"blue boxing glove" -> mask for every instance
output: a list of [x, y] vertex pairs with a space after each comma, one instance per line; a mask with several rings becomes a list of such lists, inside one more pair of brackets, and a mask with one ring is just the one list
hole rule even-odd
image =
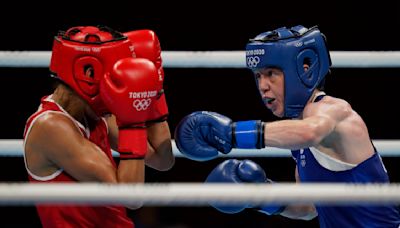
[[[242, 161], [234, 159], [230, 159], [225, 161], [212, 170], [206, 180], [206, 183], [272, 183], [272, 181], [267, 178], [264, 170], [256, 163], [250, 160], [244, 160]], [[285, 208], [284, 206], [276, 205], [267, 205], [257, 206], [250, 204], [228, 206], [214, 203], [210, 203], [213, 207], [222, 212], [231, 214], [240, 212], [247, 208], [252, 208], [256, 209], [261, 212], [271, 215], [280, 214]]]
[[217, 157], [219, 152], [227, 154], [234, 148], [260, 149], [264, 147], [264, 123], [256, 120], [233, 122], [227, 117], [214, 112], [202, 111], [197, 111], [183, 118], [176, 127], [174, 136], [176, 144], [180, 152], [190, 159], [198, 161], [204, 161], [213, 159]]

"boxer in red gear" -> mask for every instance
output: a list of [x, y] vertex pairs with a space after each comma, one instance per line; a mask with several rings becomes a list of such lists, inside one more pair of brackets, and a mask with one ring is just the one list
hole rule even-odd
[[[118, 128], [131, 129], [136, 126], [146, 126], [141, 122], [147, 122], [153, 111], [154, 106], [150, 105], [145, 116], [131, 111], [126, 117], [114, 107], [126, 106], [127, 101], [114, 101], [113, 106], [103, 100], [104, 97], [117, 97], [109, 89], [106, 93], [104, 87], [106, 78], [111, 79], [116, 87], [120, 86], [122, 81], [116, 80], [120, 75], [129, 75], [133, 77], [125, 77], [123, 85], [128, 85], [128, 96], [132, 89], [133, 80], [139, 86], [144, 79], [154, 78], [154, 90], [160, 90], [157, 69], [150, 61], [137, 59], [131, 40], [121, 33], [106, 27], [81, 26], [69, 29], [55, 36], [50, 68], [53, 77], [58, 79], [58, 84], [52, 94], [44, 97], [39, 108], [27, 121], [24, 132], [24, 160], [30, 181], [35, 183], [78, 182], [133, 183], [140, 183], [144, 181], [144, 165], [160, 170], [167, 170], [174, 165], [169, 128], [162, 125], [154, 125], [142, 128], [144, 137], [120, 140]], [[43, 227], [134, 227], [133, 221], [127, 216], [125, 206], [133, 208], [141, 205], [114, 205], [110, 206], [72, 205], [36, 205]], [[123, 145], [128, 147], [127, 152], [133, 155], [115, 162], [110, 149], [118, 150]], [[138, 64], [134, 67], [129, 63], [123, 68], [118, 68], [118, 63], [131, 61], [146, 62], [146, 64]], [[144, 82], [146, 90], [148, 85]]]

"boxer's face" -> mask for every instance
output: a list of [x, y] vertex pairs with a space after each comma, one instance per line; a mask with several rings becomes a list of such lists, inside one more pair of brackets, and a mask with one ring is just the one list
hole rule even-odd
[[254, 71], [258, 84], [258, 88], [263, 100], [264, 100], [266, 107], [271, 110], [274, 115], [278, 117], [283, 117], [284, 113], [284, 76], [283, 71], [277, 68], [265, 68]]

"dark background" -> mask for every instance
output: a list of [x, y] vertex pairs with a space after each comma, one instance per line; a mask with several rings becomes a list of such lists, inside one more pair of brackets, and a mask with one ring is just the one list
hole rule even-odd
[[[400, 51], [399, 35], [400, 21], [398, 14], [400, 3], [393, 1], [382, 1], [370, 3], [351, 1], [344, 2], [330, 1], [252, 1], [230, 2], [208, 1], [166, 1], [162, 3], [149, 1], [143, 2], [133, 1], [61, 2], [48, 4], [33, 2], [13, 1], [2, 7], [0, 15], [1, 32], [0, 39], [0, 50], [51, 50], [52, 39], [59, 29], [65, 30], [71, 26], [104, 24], [121, 31], [141, 29], [152, 29], [158, 34], [163, 50], [173, 51], [238, 50], [243, 50], [247, 40], [262, 32], [282, 26], [291, 26], [302, 24], [308, 27], [318, 25], [328, 38], [328, 45], [332, 51]], [[170, 112], [169, 122], [172, 132], [181, 118], [193, 111], [206, 110], [219, 112], [235, 120], [256, 119], [271, 121], [275, 119], [261, 104], [254, 86], [251, 73], [245, 69], [176, 69], [166, 68], [165, 88]], [[398, 139], [399, 111], [397, 103], [400, 68], [346, 69], [333, 68], [331, 76], [327, 78], [326, 90], [328, 94], [342, 98], [351, 103], [353, 108], [365, 119], [372, 139]], [[279, 216], [266, 216], [253, 211], [247, 211], [234, 215], [222, 214], [211, 208], [195, 207], [145, 207], [136, 211], [130, 211], [138, 226], [151, 227], [318, 227], [318, 221], [305, 222], [287, 219]], [[0, 139], [21, 139], [26, 118], [36, 110], [40, 98], [52, 91], [52, 83], [46, 68], [0, 68], [0, 91], [3, 123], [0, 132]], [[201, 163], [178, 158], [174, 167], [169, 172], [159, 172], [147, 169], [146, 182], [202, 182], [208, 174], [223, 158]], [[34, 207], [14, 207], [2, 206], [0, 210], [0, 223], [7, 227], [36, 227], [40, 226]], [[278, 181], [293, 181], [294, 163], [291, 158], [258, 158], [254, 160], [262, 165], [271, 179]], [[27, 181], [22, 158], [4, 158], [0, 159], [0, 182]], [[383, 159], [393, 182], [400, 182], [398, 165], [400, 160], [392, 157]]]

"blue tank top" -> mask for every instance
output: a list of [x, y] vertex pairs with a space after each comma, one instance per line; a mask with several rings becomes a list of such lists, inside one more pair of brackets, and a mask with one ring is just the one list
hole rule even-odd
[[[326, 155], [314, 148], [308, 148], [300, 150], [292, 150], [292, 157], [296, 160], [299, 177], [302, 183], [313, 182], [328, 182], [332, 183], [336, 182], [347, 183], [389, 183], [389, 178], [381, 158], [377, 151], [369, 158], [356, 166], [338, 161]], [[400, 227], [400, 217], [399, 208], [394, 205], [374, 206], [362, 205], [340, 206], [321, 206], [315, 205], [317, 210], [320, 227], [334, 228], [337, 227], [346, 228], [344, 227], [376, 228], [380, 227], [384, 228], [395, 227]], [[323, 92], [321, 95], [317, 96], [314, 102], [320, 101], [325, 95]], [[317, 159], [314, 154], [318, 157]]]
[[[292, 155], [295, 159], [297, 163], [297, 168], [301, 182], [335, 182], [358, 183], [389, 183], [389, 178], [380, 156], [377, 152], [371, 157], [356, 166], [346, 170], [338, 171], [333, 171], [326, 167], [328, 164], [320, 164], [314, 155], [316, 153], [322, 153], [314, 148], [307, 148], [305, 149], [292, 151]], [[395, 205], [374, 206], [362, 205], [340, 206], [321, 206], [315, 205], [317, 210], [320, 227], [395, 227], [399, 227], [400, 221], [400, 215], [398, 209]], [[326, 163], [330, 160], [323, 160]]]

